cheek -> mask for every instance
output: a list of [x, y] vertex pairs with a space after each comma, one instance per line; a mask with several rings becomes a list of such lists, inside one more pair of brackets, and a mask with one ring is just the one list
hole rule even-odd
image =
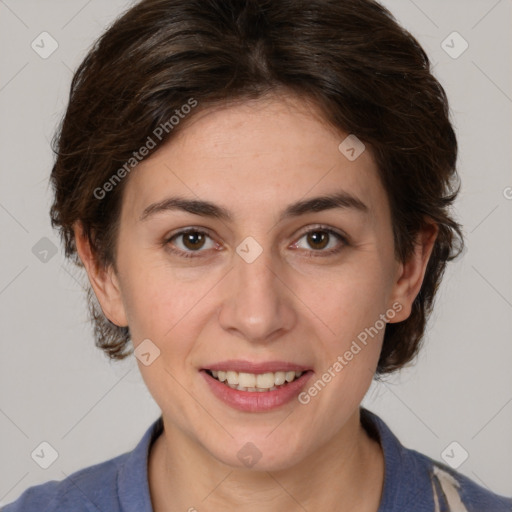
[[318, 338], [322, 348], [317, 352], [320, 356], [320, 365], [323, 371], [331, 370], [336, 376], [333, 388], [340, 386], [365, 389], [372, 377], [379, 358], [386, 326], [382, 316], [389, 312], [388, 300], [390, 289], [390, 280], [387, 272], [382, 263], [376, 258], [360, 259], [324, 279], [308, 280], [309, 293], [307, 301], [320, 321], [315, 323], [325, 326], [319, 328]]
[[191, 302], [190, 287], [180, 287], [173, 277], [171, 270], [161, 258], [158, 260], [150, 254], [128, 243], [124, 243], [123, 251], [119, 251], [118, 263], [123, 301], [132, 338], [135, 346], [144, 338], [160, 340], [165, 332], [170, 330], [186, 313], [187, 305]]
[[315, 428], [325, 428], [321, 418], [331, 417], [333, 433], [339, 425], [344, 423], [351, 412], [361, 403], [372, 381], [379, 358], [386, 327], [386, 323], [381, 316], [387, 314], [385, 275], [379, 271], [372, 271], [370, 267], [363, 267], [368, 271], [361, 275], [351, 271], [330, 281], [329, 286], [323, 294], [318, 293], [310, 299], [323, 323], [327, 326], [319, 337], [316, 352], [319, 362], [316, 374], [300, 398], [302, 404], [312, 407], [318, 420], [311, 418]]
[[338, 272], [328, 275], [321, 279], [313, 279], [304, 284], [304, 294], [307, 286], [308, 291], [307, 301], [317, 310], [319, 315], [336, 335], [344, 336], [357, 334], [360, 330], [373, 324], [380, 314], [385, 312], [390, 289], [389, 281], [383, 268], [380, 268], [378, 262], [366, 265], [348, 265]]
[[187, 325], [189, 330], [193, 329], [193, 324], [186, 321], [189, 315], [193, 315], [194, 307], [200, 297], [206, 293], [207, 287], [202, 284], [180, 283], [160, 269], [154, 269], [150, 272], [140, 273], [131, 279], [125, 294], [130, 330], [135, 341], [144, 338], [152, 338], [161, 342], [172, 336], [174, 332], [181, 329], [183, 324]]

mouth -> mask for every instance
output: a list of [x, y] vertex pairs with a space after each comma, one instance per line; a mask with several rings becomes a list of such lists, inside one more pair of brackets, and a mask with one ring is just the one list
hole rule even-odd
[[256, 374], [256, 373], [239, 372], [232, 370], [205, 370], [211, 377], [231, 388], [239, 391], [254, 392], [263, 392], [274, 391], [286, 386], [302, 376], [305, 371], [295, 371], [291, 370], [287, 371], [268, 372]]
[[215, 364], [200, 370], [208, 389], [212, 395], [225, 404], [235, 409], [246, 412], [264, 412], [273, 410], [293, 401], [302, 390], [314, 373], [312, 369], [299, 365], [277, 361], [257, 364], [246, 361], [233, 360]]

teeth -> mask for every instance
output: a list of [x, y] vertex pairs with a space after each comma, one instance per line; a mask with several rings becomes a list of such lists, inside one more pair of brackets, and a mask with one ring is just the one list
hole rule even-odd
[[276, 372], [275, 375], [275, 385], [283, 385], [286, 379], [286, 373], [281, 371], [282, 372]]
[[303, 372], [287, 371], [269, 372], [261, 374], [254, 374], [243, 372], [237, 372], [229, 370], [227, 371], [211, 371], [211, 373], [216, 379], [234, 389], [242, 391], [260, 392], [265, 391], [271, 391], [277, 389], [277, 386], [281, 386], [292, 381], [301, 376]]
[[287, 371], [285, 377], [287, 382], [290, 382], [294, 380], [295, 378], [295, 372], [293, 371]]
[[243, 373], [243, 372], [238, 374], [238, 383], [240, 387], [245, 387], [249, 388], [257, 386], [256, 385], [256, 376], [255, 374]]
[[226, 374], [227, 380], [230, 385], [238, 385], [239, 383], [239, 375], [237, 372], [231, 371], [227, 371]]
[[265, 373], [263, 374], [258, 374], [256, 377], [256, 386], [259, 388], [263, 388], [268, 389], [275, 385], [275, 378], [274, 373]]

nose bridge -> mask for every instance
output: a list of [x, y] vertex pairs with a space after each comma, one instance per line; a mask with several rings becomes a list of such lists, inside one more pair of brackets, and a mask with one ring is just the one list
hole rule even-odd
[[[253, 255], [254, 259], [246, 259], [241, 253], [243, 247], [242, 244], [239, 248], [237, 256], [235, 259], [235, 272], [242, 289], [238, 291], [242, 293], [245, 288], [245, 294], [250, 300], [253, 296], [258, 299], [258, 295], [262, 293], [270, 299], [272, 299], [275, 292], [276, 284], [276, 273], [273, 269], [273, 259], [270, 248], [262, 249], [261, 253]], [[250, 247], [251, 252], [256, 250]]]
[[263, 247], [254, 240], [246, 240], [237, 247], [237, 252], [234, 256], [234, 266], [228, 287], [228, 295], [225, 299], [219, 318], [224, 329], [235, 331], [242, 337], [250, 341], [266, 341], [278, 330], [289, 329], [293, 320], [293, 313], [286, 292], [286, 288], [278, 277], [271, 249]]

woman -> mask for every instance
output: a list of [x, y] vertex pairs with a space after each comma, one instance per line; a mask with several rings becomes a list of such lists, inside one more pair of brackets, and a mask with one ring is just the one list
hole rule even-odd
[[448, 211], [457, 194], [457, 145], [444, 90], [430, 72], [428, 58], [415, 39], [397, 24], [388, 11], [373, 1], [146, 0], [135, 5], [109, 28], [84, 60], [73, 79], [69, 105], [57, 139], [57, 156], [51, 178], [56, 197], [50, 214], [63, 239], [66, 255], [85, 268], [91, 285], [90, 303], [97, 344], [114, 360], [129, 356], [132, 343], [144, 381], [163, 413], [133, 451], [64, 478], [29, 489], [4, 512], [28, 511], [321, 510], [380, 512], [419, 511], [511, 511], [512, 500], [491, 493], [448, 467], [402, 445], [379, 417], [359, 405], [374, 378], [398, 370], [415, 357], [445, 266], [462, 248], [461, 230]]

